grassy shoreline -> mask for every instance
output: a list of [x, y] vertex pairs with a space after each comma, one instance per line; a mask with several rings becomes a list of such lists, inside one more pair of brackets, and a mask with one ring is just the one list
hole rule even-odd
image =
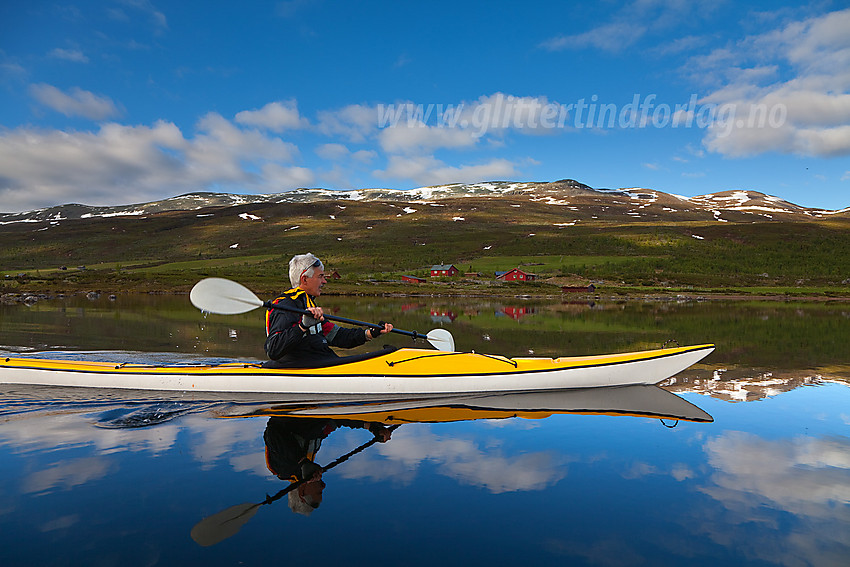
[[[598, 285], [594, 292], [563, 292], [559, 285], [545, 282], [444, 281], [414, 284], [393, 280], [368, 279], [361, 281], [345, 280], [329, 281], [323, 294], [333, 296], [442, 297], [490, 297], [538, 299], [572, 301], [662, 300], [791, 301], [850, 301], [850, 289], [846, 287], [797, 287], [735, 286], [708, 288], [659, 286]], [[229, 273], [187, 273], [138, 278], [113, 278], [94, 269], [72, 281], [43, 275], [30, 278], [7, 278], [0, 286], [0, 301], [11, 303], [94, 293], [102, 295], [166, 294], [186, 295], [195, 283], [204, 277], [213, 276], [230, 278], [247, 286], [260, 296], [270, 297], [289, 287], [281, 278], [261, 278]]]

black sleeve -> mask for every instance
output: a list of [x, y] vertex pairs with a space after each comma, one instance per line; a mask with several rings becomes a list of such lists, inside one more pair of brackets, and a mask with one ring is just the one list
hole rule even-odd
[[[305, 338], [306, 334], [298, 325], [301, 319], [300, 314], [273, 308], [269, 314], [269, 333], [264, 345], [266, 352], [270, 360], [278, 360], [298, 346]], [[275, 302], [287, 303], [300, 309], [305, 308], [292, 299], [284, 297]]]
[[331, 346], [346, 348], [351, 348], [362, 345], [367, 341], [364, 328], [358, 327], [341, 327], [334, 324], [334, 328], [327, 334], [328, 342]]

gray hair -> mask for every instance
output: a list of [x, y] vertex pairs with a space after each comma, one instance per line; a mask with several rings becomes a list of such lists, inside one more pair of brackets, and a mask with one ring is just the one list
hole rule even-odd
[[302, 275], [313, 276], [317, 267], [324, 270], [324, 267], [320, 259], [311, 253], [296, 255], [289, 261], [289, 276], [292, 287], [295, 288], [299, 286]]
[[314, 506], [313, 504], [302, 498], [297, 489], [289, 492], [288, 495], [288, 505], [292, 512], [306, 516], [310, 516], [314, 510], [318, 507], [318, 504]]

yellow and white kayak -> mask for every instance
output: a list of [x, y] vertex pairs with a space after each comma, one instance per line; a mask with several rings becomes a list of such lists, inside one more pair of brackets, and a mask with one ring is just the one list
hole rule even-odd
[[0, 384], [204, 393], [231, 394], [315, 394], [397, 396], [472, 393], [522, 392], [646, 384], [655, 384], [695, 364], [714, 350], [714, 345], [707, 344], [619, 354], [550, 358], [512, 358], [468, 352], [450, 352], [405, 348], [375, 353], [369, 356], [343, 357], [331, 366], [308, 368], [266, 368], [260, 363], [233, 363], [214, 365], [150, 365], [13, 357], [0, 358]]

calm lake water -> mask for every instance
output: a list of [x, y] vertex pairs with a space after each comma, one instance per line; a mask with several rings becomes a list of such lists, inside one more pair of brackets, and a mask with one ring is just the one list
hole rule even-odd
[[[518, 356], [582, 355], [654, 348], [671, 339], [683, 345], [714, 342], [718, 349], [701, 363], [663, 384], [664, 390], [709, 414], [714, 421], [659, 419], [601, 395], [595, 412], [534, 414], [511, 418], [494, 411], [446, 415], [400, 425], [386, 442], [375, 442], [362, 421], [310, 422], [271, 416], [257, 407], [101, 394], [71, 400], [66, 392], [5, 386], [0, 393], [0, 565], [264, 565], [295, 562], [317, 565], [373, 565], [390, 557], [402, 565], [850, 565], [850, 303], [667, 301], [588, 302], [426, 298], [322, 298], [322, 305], [339, 315], [369, 321], [387, 320], [404, 329], [421, 331], [443, 326], [454, 334], [458, 349]], [[262, 359], [262, 313], [203, 317], [183, 295], [41, 300], [33, 305], [0, 305], [0, 351], [29, 355], [128, 361], [188, 362], [203, 359]], [[290, 508], [292, 484], [281, 470], [281, 450], [292, 436], [322, 440], [314, 461], [327, 469], [319, 506], [306, 515]], [[395, 335], [382, 342], [408, 347], [411, 339]]]

